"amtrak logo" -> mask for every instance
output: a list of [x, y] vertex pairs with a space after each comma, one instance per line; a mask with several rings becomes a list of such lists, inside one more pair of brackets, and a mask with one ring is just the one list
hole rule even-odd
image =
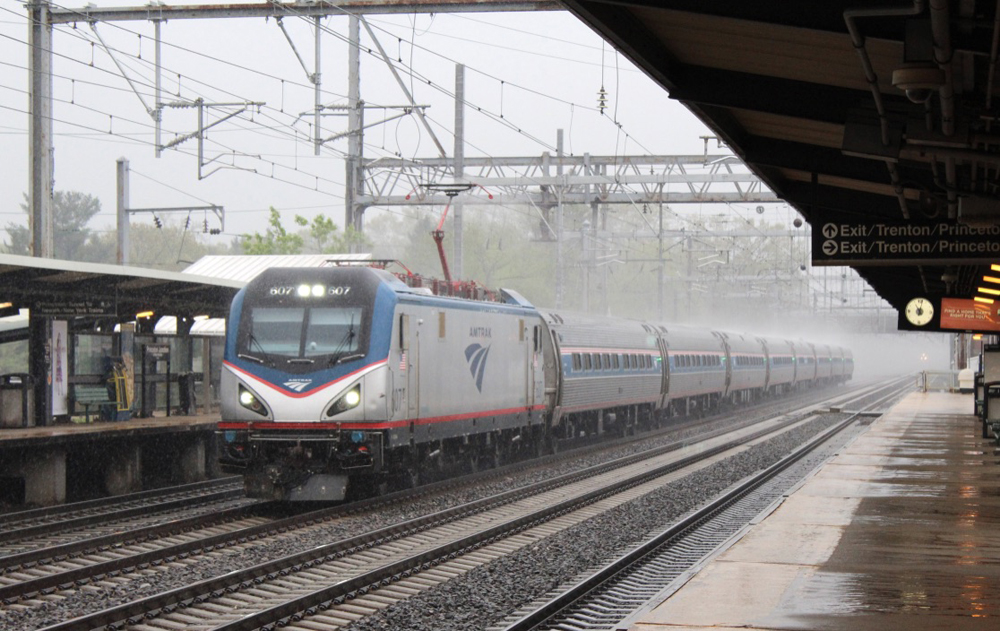
[[477, 343], [473, 343], [465, 349], [465, 355], [469, 365], [470, 371], [475, 381], [478, 390], [481, 392], [487, 358], [490, 350], [490, 346], [484, 347]]
[[302, 392], [305, 388], [311, 384], [312, 380], [311, 379], [307, 380], [299, 380], [287, 381], [282, 384], [288, 388], [297, 392]]

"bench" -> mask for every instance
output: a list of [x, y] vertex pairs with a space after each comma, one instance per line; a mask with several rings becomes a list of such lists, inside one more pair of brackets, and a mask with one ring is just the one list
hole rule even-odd
[[76, 384], [74, 387], [74, 394], [73, 399], [75, 403], [83, 406], [85, 410], [85, 421], [89, 423], [90, 408], [95, 405], [99, 411], [101, 405], [116, 404], [117, 402], [109, 397], [107, 387], [102, 385], [92, 385]]

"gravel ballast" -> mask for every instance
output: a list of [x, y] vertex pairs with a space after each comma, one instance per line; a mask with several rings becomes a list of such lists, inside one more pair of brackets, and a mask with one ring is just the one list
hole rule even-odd
[[828, 415], [755, 446], [741, 454], [710, 466], [553, 536], [540, 541], [517, 552], [475, 569], [434, 589], [403, 601], [347, 627], [347, 631], [415, 631], [419, 630], [480, 631], [498, 623], [512, 612], [589, 569], [599, 566], [645, 540], [652, 531], [661, 530], [742, 479], [775, 463], [811, 436], [841, 420], [838, 415]]
[[[429, 593], [420, 595], [355, 624], [351, 629], [483, 629], [526, 602], [546, 592], [598, 562], [602, 556], [623, 548], [658, 526], [693, 509], [708, 496], [780, 458], [794, 444], [836, 420], [837, 415], [827, 415], [786, 436], [775, 438], [736, 457], [715, 465], [513, 555], [477, 569]], [[9, 631], [34, 630], [272, 560], [474, 500], [650, 448], [657, 443], [677, 440], [675, 436], [637, 443], [614, 450], [498, 478], [457, 492], [453, 490], [347, 517], [307, 531], [289, 533], [250, 545], [218, 550], [205, 557], [152, 568], [137, 578], [132, 576], [59, 593], [29, 607], [15, 605], [0, 607], [0, 628]], [[762, 417], [766, 414], [761, 410], [753, 414]]]

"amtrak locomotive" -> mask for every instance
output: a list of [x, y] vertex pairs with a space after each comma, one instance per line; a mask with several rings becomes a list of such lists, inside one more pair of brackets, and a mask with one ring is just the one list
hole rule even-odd
[[418, 483], [421, 475], [494, 465], [517, 455], [545, 453], [565, 438], [603, 433], [623, 434], [658, 423], [676, 413], [694, 413], [814, 385], [846, 382], [854, 372], [850, 350], [819, 344], [537, 309], [513, 291], [502, 290], [502, 303], [433, 296], [426, 289], [412, 288], [385, 270], [367, 267], [268, 269], [235, 296], [228, 321], [222, 380], [222, 465], [243, 471], [250, 496], [292, 500], [335, 500]]

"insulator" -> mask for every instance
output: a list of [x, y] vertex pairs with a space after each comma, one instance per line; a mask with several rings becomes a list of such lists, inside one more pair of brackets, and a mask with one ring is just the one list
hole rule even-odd
[[603, 85], [598, 92], [598, 108], [601, 114], [603, 115], [607, 107], [607, 93]]

